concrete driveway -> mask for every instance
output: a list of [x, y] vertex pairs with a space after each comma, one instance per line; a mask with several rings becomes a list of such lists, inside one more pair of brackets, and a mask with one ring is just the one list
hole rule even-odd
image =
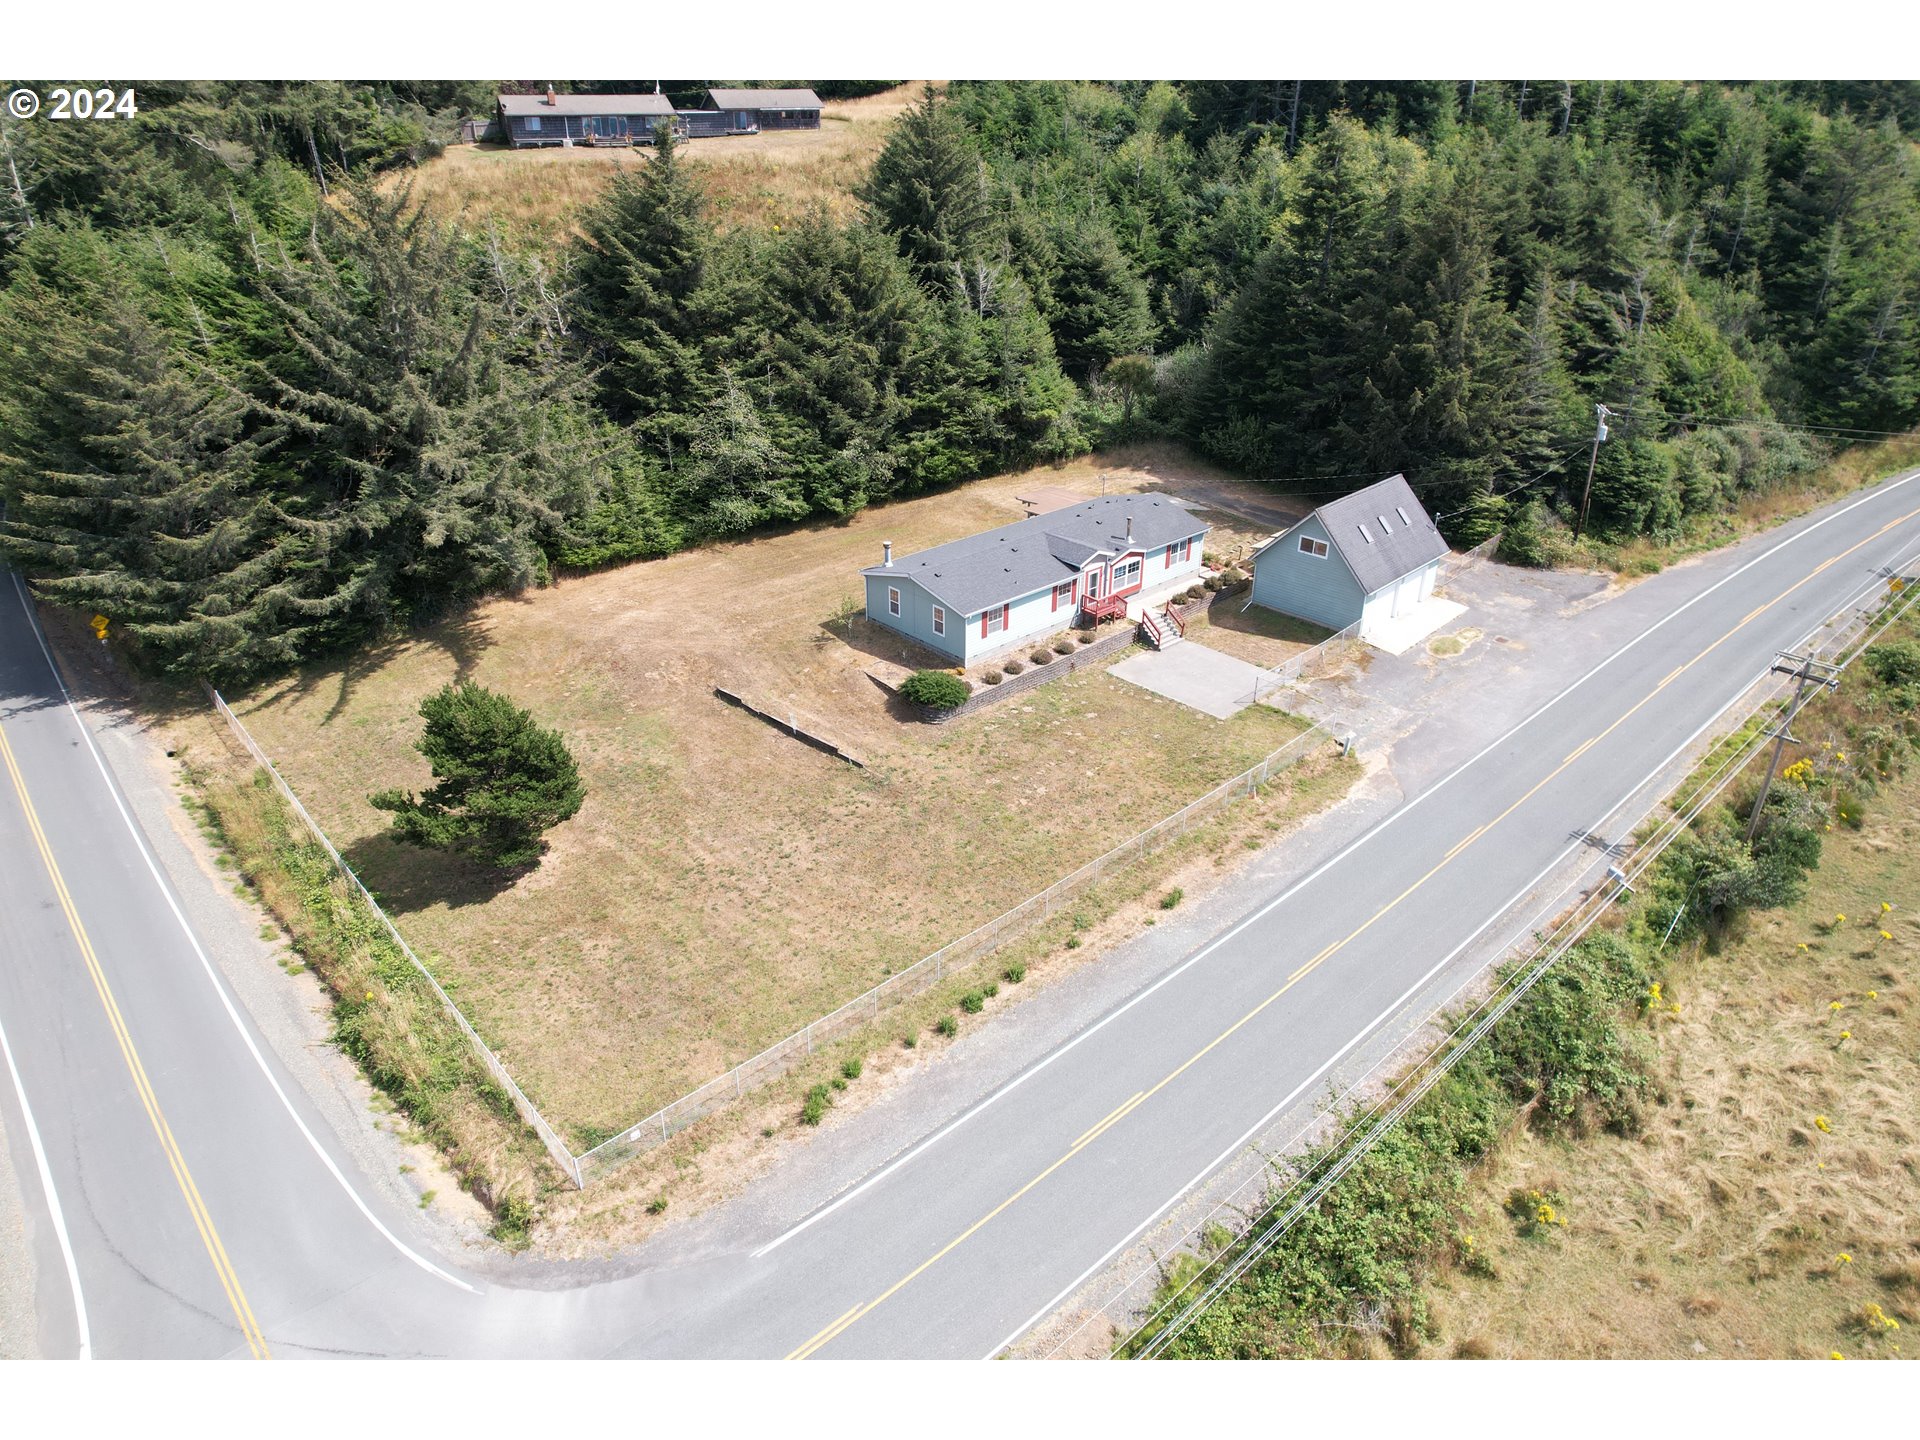
[[1112, 667], [1109, 673], [1213, 717], [1227, 720], [1252, 702], [1255, 683], [1265, 672], [1250, 663], [1191, 642], [1177, 642], [1167, 650], [1143, 653]]

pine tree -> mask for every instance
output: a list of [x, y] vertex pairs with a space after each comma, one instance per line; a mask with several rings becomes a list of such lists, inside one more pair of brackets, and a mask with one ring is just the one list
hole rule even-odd
[[690, 434], [691, 417], [713, 394], [710, 360], [730, 327], [710, 271], [713, 243], [703, 188], [681, 158], [679, 146], [663, 126], [651, 159], [641, 167], [619, 171], [601, 198], [583, 213], [575, 271], [576, 313], [602, 367], [602, 392], [613, 414], [632, 423], [649, 447], [671, 464]]
[[959, 114], [928, 85], [920, 102], [897, 120], [866, 181], [856, 191], [872, 220], [895, 237], [896, 243], [925, 283], [944, 287], [954, 283], [954, 270], [971, 259], [997, 251], [996, 224], [988, 193], [986, 169]]
[[285, 536], [279, 547], [278, 623], [310, 644], [328, 643], [400, 616], [484, 593], [522, 589], [546, 576], [546, 549], [568, 536], [569, 519], [583, 510], [602, 479], [577, 373], [565, 364], [523, 364], [511, 318], [482, 288], [455, 239], [412, 206], [405, 191], [386, 196], [359, 179], [322, 213], [302, 263], [277, 264], [263, 277], [286, 350], [267, 378], [270, 430], [299, 481], [276, 507]]
[[1145, 286], [1117, 242], [1105, 217], [1096, 215], [1062, 226], [1054, 248], [1058, 258], [1047, 315], [1061, 365], [1071, 377], [1082, 380], [1116, 356], [1150, 348], [1155, 331]]
[[495, 869], [514, 871], [535, 865], [545, 850], [544, 832], [579, 812], [587, 791], [563, 739], [503, 696], [472, 682], [446, 686], [420, 705], [426, 728], [415, 748], [429, 761], [436, 783], [419, 796], [394, 788], [369, 796], [372, 806], [393, 813], [392, 836], [405, 843], [460, 853]]

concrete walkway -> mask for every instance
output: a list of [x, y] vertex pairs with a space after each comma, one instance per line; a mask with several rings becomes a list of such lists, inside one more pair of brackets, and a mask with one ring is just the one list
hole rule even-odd
[[1113, 675], [1219, 719], [1228, 719], [1252, 702], [1255, 683], [1265, 672], [1252, 664], [1192, 642], [1180, 642], [1166, 650], [1142, 653], [1110, 668]]

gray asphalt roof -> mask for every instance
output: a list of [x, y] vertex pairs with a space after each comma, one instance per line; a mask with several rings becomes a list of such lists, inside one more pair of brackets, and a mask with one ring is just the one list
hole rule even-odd
[[1449, 552], [1447, 544], [1401, 474], [1396, 475], [1318, 508], [1315, 512], [1364, 591], [1370, 595]]
[[[892, 567], [877, 565], [862, 570], [862, 576], [906, 576], [948, 607], [964, 616], [1075, 577], [1087, 559], [1098, 553], [1120, 554], [1130, 549], [1144, 552], [1192, 536], [1205, 534], [1210, 527], [1162, 495], [1125, 495], [1094, 499], [897, 559]], [[1126, 540], [1127, 520], [1134, 522], [1132, 540]]]
[[710, 88], [708, 92], [716, 108], [726, 109], [803, 110], [820, 110], [823, 103], [811, 88], [768, 89], [746, 88]]
[[674, 115], [673, 105], [665, 95], [648, 94], [556, 95], [554, 103], [549, 105], [544, 94], [528, 95], [500, 95], [499, 100], [503, 111], [507, 116], [559, 115], [582, 116], [647, 114], [665, 116]]

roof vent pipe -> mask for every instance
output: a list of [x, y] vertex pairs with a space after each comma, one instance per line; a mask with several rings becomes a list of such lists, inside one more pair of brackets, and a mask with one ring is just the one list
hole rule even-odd
[[889, 540], [883, 542], [883, 566], [891, 568], [893, 563], [892, 556], [892, 542]]
[[1131, 543], [1133, 536], [1133, 520], [1130, 514], [1126, 521], [1126, 540]]
[[550, 83], [547, 89], [544, 103], [549, 106], [553, 106], [557, 104], [557, 97], [554, 88]]

